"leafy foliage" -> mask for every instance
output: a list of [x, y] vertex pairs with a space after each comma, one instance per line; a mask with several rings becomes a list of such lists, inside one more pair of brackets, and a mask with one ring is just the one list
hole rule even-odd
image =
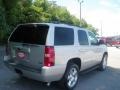
[[87, 28], [91, 30], [96, 34], [97, 34], [97, 29], [93, 27], [93, 26], [89, 24], [83, 19], [80, 22], [75, 16], [71, 15], [65, 7], [58, 6], [54, 1], [42, 0], [8, 0], [0, 0], [0, 42], [6, 41], [9, 35], [12, 31], [14, 27], [18, 24], [22, 23], [39, 22], [47, 22], [56, 21], [64, 23], [71, 24], [76, 26], [80, 26], [81, 24], [81, 27]]

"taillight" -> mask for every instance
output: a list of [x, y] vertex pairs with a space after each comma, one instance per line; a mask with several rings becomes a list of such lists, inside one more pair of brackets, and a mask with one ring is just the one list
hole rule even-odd
[[44, 56], [45, 54], [44, 59], [44, 66], [45, 66], [49, 67], [54, 66], [55, 62], [55, 56], [54, 47], [52, 46], [45, 46], [45, 52]]

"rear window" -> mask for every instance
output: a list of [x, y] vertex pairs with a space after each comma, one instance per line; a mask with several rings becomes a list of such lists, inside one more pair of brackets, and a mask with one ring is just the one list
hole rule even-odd
[[74, 32], [72, 28], [67, 28], [59, 27], [55, 27], [55, 31], [54, 44], [57, 45], [73, 45], [74, 43]]
[[50, 26], [45, 25], [41, 25], [37, 24], [38, 25], [29, 24], [31, 25], [22, 25], [18, 26], [16, 30], [14, 31], [9, 40], [13, 42], [27, 43], [30, 44], [37, 44], [44, 45], [46, 43], [46, 39], [49, 27]]

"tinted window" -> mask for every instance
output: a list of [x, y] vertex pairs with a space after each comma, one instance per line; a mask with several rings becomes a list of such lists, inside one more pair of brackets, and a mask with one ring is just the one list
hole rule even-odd
[[57, 27], [55, 27], [55, 31], [54, 44], [57, 45], [73, 45], [74, 43], [74, 33], [73, 29], [69, 28]]
[[44, 45], [46, 41], [46, 37], [48, 32], [49, 26], [45, 25], [36, 25], [30, 24], [32, 25], [22, 25], [18, 26], [18, 27], [13, 33], [10, 38], [10, 41], [23, 43], [36, 44]]
[[80, 45], [88, 45], [89, 43], [88, 42], [88, 38], [86, 32], [82, 30], [79, 30], [78, 33], [78, 38]]
[[89, 32], [88, 35], [89, 33], [89, 39], [91, 43], [91, 45], [97, 45], [98, 44], [98, 40], [97, 39], [93, 33]]

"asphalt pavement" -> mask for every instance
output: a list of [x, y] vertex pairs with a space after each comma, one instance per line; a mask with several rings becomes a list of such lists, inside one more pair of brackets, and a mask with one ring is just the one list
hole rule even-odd
[[[120, 81], [119, 83], [120, 79], [120, 49], [118, 49], [114, 47], [109, 47], [108, 50], [109, 50], [108, 67], [106, 70], [107, 71], [100, 72], [102, 71], [95, 70], [86, 74], [84, 74], [80, 76], [78, 84], [74, 90], [120, 90]], [[63, 89], [54, 83], [49, 87], [46, 86], [45, 83], [44, 83], [37, 81], [25, 78], [21, 78], [16, 74], [12, 72], [7, 68], [4, 66], [3, 61], [3, 57], [5, 53], [4, 47], [1, 47], [0, 45], [0, 90], [61, 90]]]

